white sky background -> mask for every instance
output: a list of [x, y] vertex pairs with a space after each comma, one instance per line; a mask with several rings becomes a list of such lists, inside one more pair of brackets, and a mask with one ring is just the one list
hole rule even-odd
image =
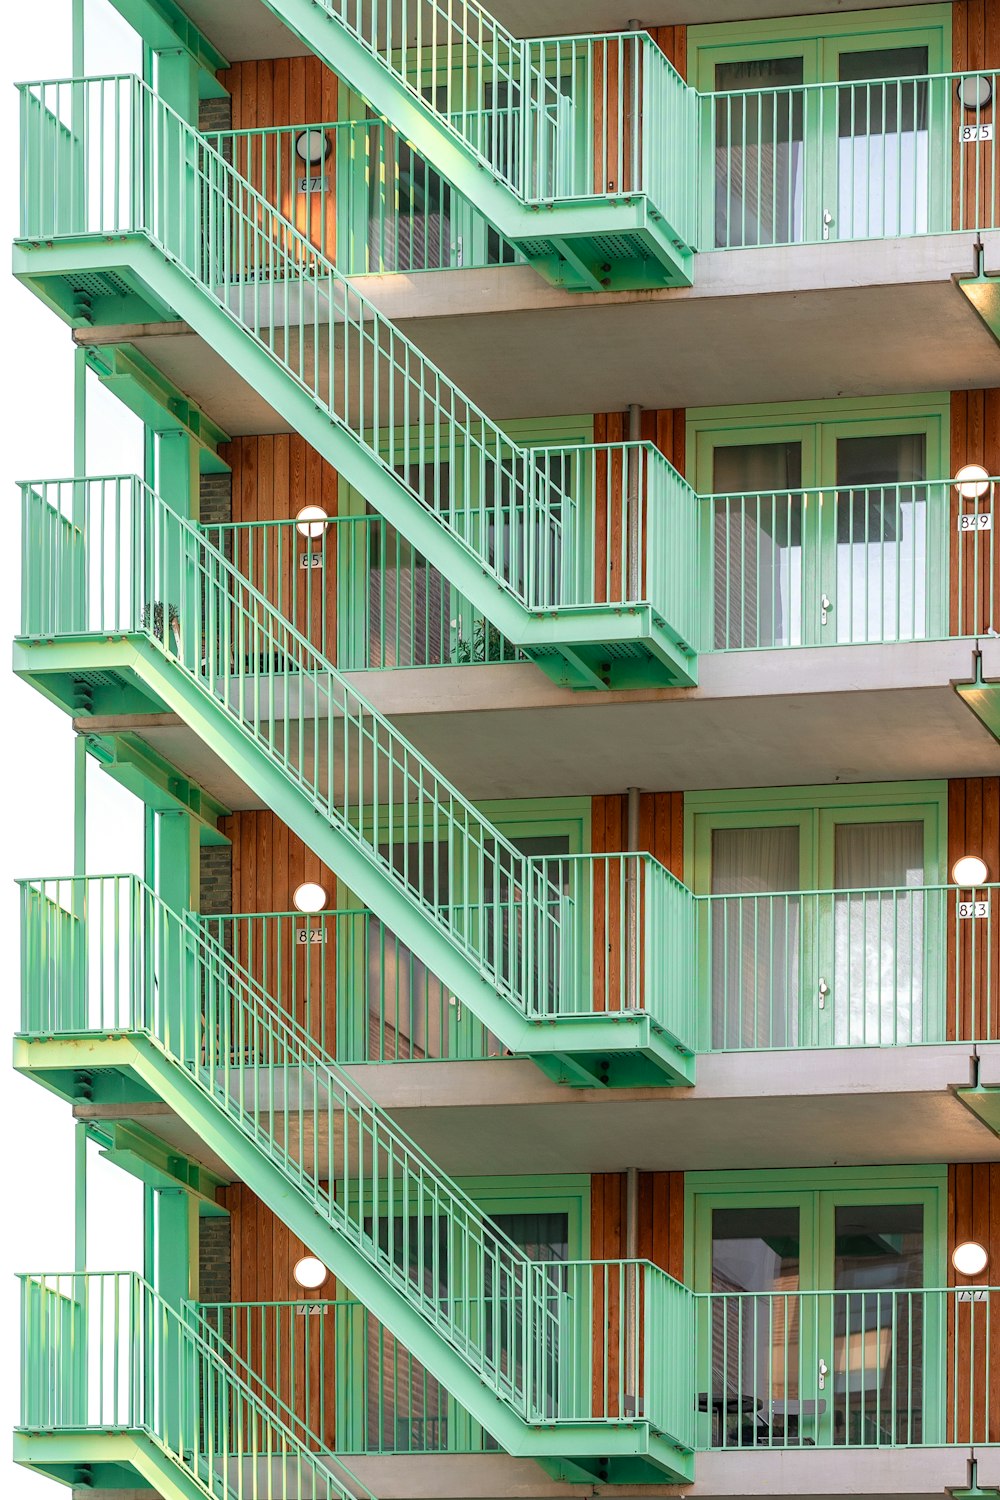
[[[17, 1272], [73, 1269], [73, 1128], [69, 1106], [13, 1073], [7, 1060], [19, 1009], [17, 877], [63, 875], [72, 873], [73, 813], [73, 737], [68, 716], [9, 674], [9, 644], [17, 629], [20, 582], [20, 517], [15, 480], [70, 476], [72, 472], [73, 359], [69, 329], [9, 277], [5, 252], [1, 284], [7, 345], [3, 435], [0, 444], [0, 504], [8, 517], [7, 537], [0, 549], [0, 658], [5, 676], [2, 684], [5, 803], [0, 853], [0, 953], [5, 980], [0, 1043], [0, 1094], [5, 1162], [4, 1231], [0, 1236], [0, 1495], [6, 1500], [55, 1500], [67, 1490], [12, 1465], [9, 1433], [18, 1418], [19, 1330]], [[2, 241], [8, 246], [16, 232], [18, 208], [17, 96], [12, 81], [69, 76], [71, 65], [71, 0], [29, 0], [29, 4], [4, 6], [4, 34], [10, 68], [0, 99]], [[102, 1160], [91, 1146], [88, 1227], [90, 1269], [142, 1269], [141, 1184]], [[89, 762], [88, 872], [142, 872], [142, 818], [140, 804]], [[92, 473], [134, 472], [142, 465], [140, 424], [91, 377], [87, 469]], [[89, 0], [86, 69], [89, 74], [139, 70], [135, 36], [104, 0]]]

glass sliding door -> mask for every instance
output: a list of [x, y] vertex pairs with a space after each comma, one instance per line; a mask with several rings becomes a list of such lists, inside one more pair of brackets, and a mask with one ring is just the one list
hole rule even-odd
[[929, 232], [930, 224], [929, 188], [930, 184], [929, 83], [929, 47], [907, 46], [872, 50], [839, 52], [837, 103], [836, 198], [829, 190], [833, 184], [824, 183], [824, 237], [847, 239], [903, 236]]
[[822, 1045], [897, 1045], [928, 1040], [924, 1011], [927, 962], [925, 956], [925, 886], [924, 824], [920, 821], [838, 823], [833, 830], [834, 849], [832, 933], [832, 953], [824, 937], [820, 967], [829, 967], [829, 986], [819, 1032]]
[[806, 190], [804, 96], [802, 88], [805, 78], [803, 56], [769, 58], [747, 58], [715, 64], [715, 245], [728, 248], [787, 244], [803, 240]]
[[716, 649], [749, 649], [802, 644], [804, 498], [800, 492], [802, 481], [802, 443], [797, 441], [719, 445], [714, 449], [712, 489], [714, 496], [713, 578], [714, 642]]
[[711, 892], [717, 899], [709, 903], [711, 928], [709, 936], [712, 982], [712, 1047], [722, 1049], [796, 1046], [799, 1039], [799, 999], [801, 980], [800, 882], [800, 829], [790, 826], [713, 829], [711, 849]]
[[926, 434], [918, 433], [836, 437], [836, 582], [832, 623], [837, 643], [919, 640], [928, 637], [932, 613], [928, 579], [929, 543], [937, 533], [937, 509], [925, 481], [927, 477]]

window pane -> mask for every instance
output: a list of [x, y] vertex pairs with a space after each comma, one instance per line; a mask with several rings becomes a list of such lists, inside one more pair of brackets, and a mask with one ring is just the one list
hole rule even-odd
[[840, 54], [840, 79], [852, 85], [838, 91], [838, 149], [839, 189], [837, 209], [837, 234], [839, 238], [877, 237], [927, 232], [928, 224], [928, 86], [926, 76], [930, 58], [926, 47], [908, 47]]
[[802, 572], [802, 496], [798, 492], [802, 481], [802, 450], [800, 442], [716, 446], [713, 456], [713, 490], [720, 499], [715, 500], [714, 562], [714, 598], [715, 646], [723, 650], [801, 644]]
[[711, 901], [712, 1011], [713, 1046], [720, 1048], [772, 1047], [794, 1045], [798, 1037], [799, 899], [793, 894], [767, 895], [797, 891], [799, 884], [799, 829], [795, 826], [713, 830], [711, 893], [732, 898]]
[[801, 56], [775, 59], [752, 59], [717, 64], [715, 77], [716, 99], [716, 245], [731, 247], [789, 243], [803, 238], [803, 95], [800, 89], [805, 73]]
[[871, 642], [919, 639], [927, 635], [928, 502], [926, 485], [926, 436], [920, 433], [839, 439], [837, 445], [837, 584], [835, 617], [837, 642]]

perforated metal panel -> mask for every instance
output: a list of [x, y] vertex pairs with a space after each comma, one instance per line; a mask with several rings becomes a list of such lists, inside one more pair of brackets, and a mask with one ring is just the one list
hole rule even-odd
[[117, 295], [121, 296], [128, 295], [131, 289], [123, 278], [112, 272], [81, 272], [67, 276], [67, 282], [71, 290], [94, 296]]

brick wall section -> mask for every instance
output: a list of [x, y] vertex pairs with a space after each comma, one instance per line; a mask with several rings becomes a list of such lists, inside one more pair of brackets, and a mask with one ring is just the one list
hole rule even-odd
[[232, 519], [232, 477], [230, 473], [202, 475], [200, 481], [200, 520], [203, 525], [221, 525], [230, 523]]
[[200, 852], [200, 884], [202, 913], [211, 916], [227, 915], [233, 911], [232, 848], [228, 845], [203, 846]]
[[198, 125], [201, 132], [208, 133], [232, 129], [232, 98], [227, 95], [222, 97], [200, 100]]
[[201, 1217], [199, 1224], [199, 1300], [208, 1303], [225, 1303], [232, 1300], [231, 1227], [229, 1216]]

